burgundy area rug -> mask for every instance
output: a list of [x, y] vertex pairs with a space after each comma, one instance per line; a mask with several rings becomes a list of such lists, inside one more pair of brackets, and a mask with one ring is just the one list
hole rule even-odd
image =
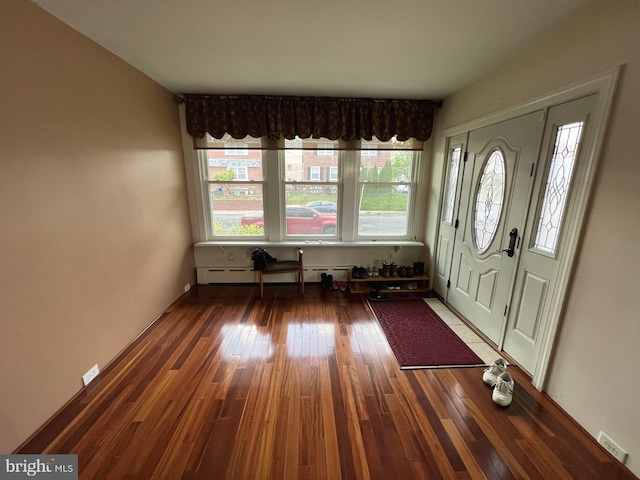
[[486, 365], [429, 306], [423, 299], [394, 299], [384, 302], [369, 301], [369, 304], [377, 319], [402, 369], [460, 367]]

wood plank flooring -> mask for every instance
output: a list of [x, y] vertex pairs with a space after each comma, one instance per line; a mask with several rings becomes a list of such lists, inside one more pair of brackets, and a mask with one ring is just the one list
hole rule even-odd
[[514, 366], [509, 368], [516, 381], [514, 402], [506, 409], [491, 402], [491, 389], [482, 382], [482, 368], [401, 371], [377, 323], [360, 296], [342, 292], [326, 292], [311, 284], [302, 300], [295, 285], [266, 285], [264, 301], [259, 299], [258, 286], [198, 286], [184, 296], [21, 449], [20, 453], [78, 453], [81, 479], [371, 479], [493, 479], [528, 478], [625, 479], [634, 477], [544, 395], [534, 390], [525, 374]]

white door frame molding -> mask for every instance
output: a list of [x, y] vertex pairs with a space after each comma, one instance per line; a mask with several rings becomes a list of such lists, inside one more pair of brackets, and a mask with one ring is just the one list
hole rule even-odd
[[[583, 176], [576, 181], [573, 194], [576, 207], [571, 217], [566, 219], [564, 235], [566, 235], [566, 247], [560, 259], [556, 288], [556, 294], [550, 307], [546, 330], [542, 334], [542, 342], [540, 352], [533, 372], [532, 383], [541, 392], [545, 387], [549, 365], [561, 319], [578, 245], [582, 232], [584, 219], [590, 199], [596, 170], [604, 141], [616, 88], [622, 68], [622, 65], [586, 81], [503, 110], [445, 129], [444, 133], [447, 145], [451, 137], [539, 110], [544, 109], [588, 95], [598, 94], [597, 103], [592, 122], [593, 137], [582, 154], [582, 160], [586, 163]], [[438, 231], [442, 213], [439, 208]], [[503, 338], [498, 346], [502, 349]]]

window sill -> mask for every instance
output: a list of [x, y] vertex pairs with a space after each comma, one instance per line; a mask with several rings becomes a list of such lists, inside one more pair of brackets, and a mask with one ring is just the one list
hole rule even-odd
[[257, 239], [253, 241], [207, 241], [195, 243], [194, 247], [243, 246], [291, 246], [302, 247], [306, 246], [311, 247], [355, 247], [378, 246], [390, 246], [399, 247], [404, 246], [419, 247], [424, 246], [424, 242], [404, 240], [373, 240], [346, 242], [341, 241], [315, 240], [286, 241], [274, 242]]

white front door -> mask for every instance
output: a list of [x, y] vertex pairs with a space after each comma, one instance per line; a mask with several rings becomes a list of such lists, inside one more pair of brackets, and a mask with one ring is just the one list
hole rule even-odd
[[[432, 287], [451, 306], [462, 314], [502, 350], [532, 374], [532, 384], [539, 389], [543, 388], [559, 327], [579, 243], [582, 226], [588, 210], [588, 198], [592, 189], [619, 73], [619, 68], [585, 83], [501, 113], [495, 114], [447, 129], [447, 169], [433, 269]], [[512, 256], [508, 256], [510, 232], [517, 228]], [[458, 165], [460, 153], [467, 161]]]
[[472, 131], [468, 135], [466, 161], [464, 166], [460, 190], [459, 211], [451, 258], [451, 271], [446, 298], [447, 302], [472, 323], [492, 341], [499, 344], [505, 329], [508, 302], [520, 251], [518, 247], [525, 223], [533, 181], [534, 166], [537, 159], [544, 125], [544, 114], [542, 110], [513, 119]]
[[542, 341], [548, 326], [549, 312], [557, 302], [562, 301], [557, 292], [556, 283], [562, 260], [566, 259], [567, 239], [564, 226], [576, 207], [574, 191], [575, 180], [582, 178], [586, 164], [578, 154], [583, 151], [584, 142], [594, 136], [589, 131], [589, 115], [595, 110], [597, 95], [591, 95], [550, 108], [539, 162], [540, 170], [536, 179], [533, 198], [538, 200], [531, 203], [521, 249], [519, 262], [504, 341], [503, 350], [514, 358], [524, 368], [531, 373], [535, 372]]

